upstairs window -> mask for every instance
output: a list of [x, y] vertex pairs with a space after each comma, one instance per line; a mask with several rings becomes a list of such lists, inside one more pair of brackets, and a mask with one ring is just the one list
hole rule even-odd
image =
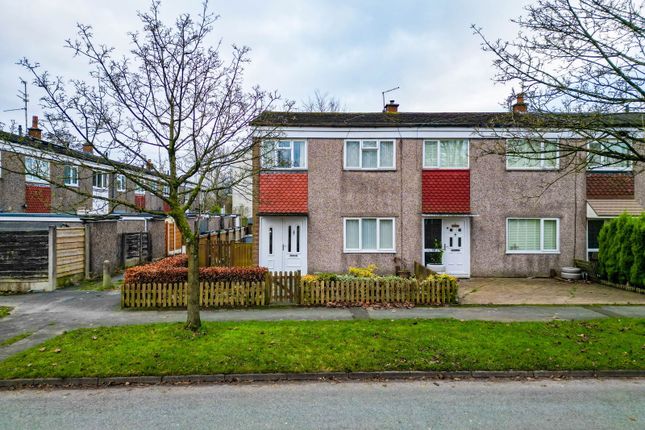
[[25, 157], [25, 173], [27, 182], [38, 183], [48, 183], [50, 175], [50, 167], [49, 162], [44, 160], [31, 157]]
[[364, 170], [395, 169], [394, 141], [390, 140], [348, 140], [345, 142], [344, 159], [344, 165], [345, 169], [360, 169]]
[[542, 141], [530, 141], [521, 139], [507, 141], [507, 147], [506, 158], [507, 170], [556, 170], [559, 166], [559, 154], [558, 147], [556, 142]]
[[103, 172], [94, 172], [93, 177], [93, 187], [96, 189], [108, 189], [109, 187], [109, 177], [107, 173]]
[[117, 174], [116, 177], [116, 188], [118, 192], [125, 192], [126, 190], [126, 179], [125, 175], [121, 174]]
[[602, 171], [628, 171], [632, 170], [631, 162], [627, 160], [620, 160], [608, 156], [608, 155], [595, 154], [592, 152], [609, 152], [627, 154], [629, 150], [626, 146], [618, 142], [596, 141], [588, 144], [589, 151], [594, 151], [589, 153], [587, 166], [589, 170]]
[[468, 140], [459, 140], [452, 139], [448, 140], [425, 140], [423, 150], [423, 167], [426, 168], [465, 169], [469, 168], [469, 144]]
[[278, 141], [267, 141], [262, 144], [262, 167], [272, 169], [306, 169], [306, 142], [297, 140], [289, 141], [282, 140]]
[[76, 166], [72, 166], [66, 165], [64, 168], [64, 185], [72, 187], [78, 187], [79, 183], [78, 173], [78, 169]]

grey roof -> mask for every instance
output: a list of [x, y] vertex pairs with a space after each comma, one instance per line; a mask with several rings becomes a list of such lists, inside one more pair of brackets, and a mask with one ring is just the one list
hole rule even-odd
[[309, 112], [283, 112], [265, 111], [250, 123], [254, 126], [331, 127], [397, 127], [408, 128], [427, 127], [431, 128], [454, 127], [474, 128], [481, 127], [515, 127], [530, 124], [535, 125], [537, 121], [542, 125], [565, 127], [567, 123], [583, 121], [598, 124], [599, 121], [616, 127], [642, 127], [645, 122], [645, 113], [590, 114], [545, 114], [497, 112], [405, 112], [392, 113], [374, 112], [369, 113], [351, 112], [331, 112], [327, 113]]

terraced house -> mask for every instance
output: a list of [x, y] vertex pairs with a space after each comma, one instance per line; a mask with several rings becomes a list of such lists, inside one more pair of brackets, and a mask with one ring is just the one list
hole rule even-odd
[[[261, 131], [277, 128], [281, 138], [257, 143], [255, 160], [259, 172], [254, 180], [255, 250], [256, 262], [273, 270], [300, 270], [306, 273], [347, 271], [348, 267], [376, 264], [381, 272], [393, 272], [396, 266], [410, 266], [416, 261], [457, 276], [548, 276], [550, 272], [572, 264], [574, 258], [592, 258], [597, 250], [597, 235], [603, 220], [625, 212], [639, 214], [645, 204], [645, 174], [637, 175], [629, 164], [612, 164], [596, 160], [585, 170], [563, 174], [565, 160], [538, 152], [531, 158], [499, 154], [491, 148], [524, 143], [501, 138], [495, 130], [510, 127], [503, 120], [524, 114], [525, 104], [518, 102], [511, 113], [398, 113], [398, 105], [392, 101], [378, 113], [344, 113], [266, 112], [251, 123]], [[555, 132], [546, 136], [554, 139], [571, 138]]]

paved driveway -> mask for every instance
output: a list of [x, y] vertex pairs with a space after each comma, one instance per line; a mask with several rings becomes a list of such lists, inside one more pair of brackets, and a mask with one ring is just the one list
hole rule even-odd
[[561, 281], [549, 278], [473, 278], [461, 281], [460, 288], [461, 303], [485, 305], [492, 304], [555, 304], [578, 304], [582, 305], [597, 304], [645, 304], [645, 294], [630, 292], [594, 283]]

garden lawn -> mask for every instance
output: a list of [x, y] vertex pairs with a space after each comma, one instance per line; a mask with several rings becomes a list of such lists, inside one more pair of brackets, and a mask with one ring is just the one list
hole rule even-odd
[[645, 319], [608, 319], [603, 320], [504, 323], [498, 322], [443, 320], [396, 320], [245, 322], [205, 323], [201, 332], [197, 334], [184, 330], [181, 324], [161, 324], [83, 329], [69, 332], [0, 362], [0, 378], [167, 375], [263, 372], [372, 371], [413, 370], [511, 370], [618, 369], [645, 369]]
[[5, 317], [8, 316], [13, 308], [6, 306], [0, 306], [0, 319]]

